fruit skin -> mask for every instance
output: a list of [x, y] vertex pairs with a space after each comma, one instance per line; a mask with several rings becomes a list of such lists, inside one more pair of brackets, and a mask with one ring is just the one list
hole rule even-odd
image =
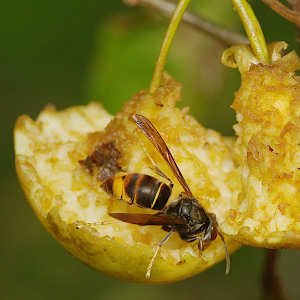
[[241, 87], [236, 93], [232, 108], [236, 111], [238, 123], [233, 126], [238, 137], [233, 148], [242, 184], [237, 207], [232, 209], [231, 220], [227, 222], [228, 226], [224, 231], [228, 233], [230, 231], [240, 242], [253, 246], [271, 248], [300, 248], [300, 161], [299, 148], [300, 134], [299, 111], [300, 80], [294, 73], [300, 66], [300, 60], [295, 52], [285, 53], [288, 44], [281, 42], [269, 44], [269, 50], [271, 61], [269, 65], [262, 65], [247, 46], [236, 46], [225, 51], [222, 61], [227, 65], [239, 68], [242, 78]]
[[[21, 116], [17, 121], [15, 127], [15, 149], [16, 155], [15, 164], [19, 180], [28, 201], [38, 218], [48, 231], [72, 254], [93, 268], [100, 271], [123, 280], [144, 283], [163, 283], [181, 280], [192, 276], [223, 260], [225, 255], [222, 243], [219, 238], [200, 254], [196, 245], [182, 241], [177, 235], [171, 238], [167, 245], [162, 248], [155, 262], [150, 279], [145, 279], [145, 272], [153, 253], [153, 248], [166, 234], [157, 226], [142, 227], [121, 222], [111, 226], [104, 226], [96, 222], [112, 221], [107, 214], [112, 208], [116, 211], [134, 211], [140, 209], [109, 197], [99, 186], [97, 181], [78, 161], [86, 157], [98, 142], [113, 141], [122, 153], [121, 167], [130, 171], [151, 173], [149, 157], [144, 153], [148, 151], [156, 159], [160, 159], [150, 145], [145, 144], [145, 149], [139, 148], [139, 141], [141, 137], [137, 132], [135, 125], [128, 121], [128, 116], [133, 112], [142, 113], [153, 121], [167, 142], [182, 168], [187, 180], [196, 196], [209, 211], [217, 214], [221, 230], [226, 213], [235, 194], [234, 188], [224, 181], [229, 177], [233, 182], [234, 168], [229, 147], [232, 143], [230, 139], [223, 139], [218, 133], [204, 128], [191, 117], [187, 115], [187, 111], [176, 108], [175, 104], [180, 98], [180, 85], [165, 73], [164, 84], [152, 98], [145, 92], [140, 92], [124, 106], [123, 111], [113, 118], [103, 110], [100, 104], [92, 103], [86, 106], [75, 107], [59, 112], [48, 105], [35, 122], [27, 116]], [[231, 253], [240, 247], [239, 242], [226, 238], [227, 246]], [[177, 182], [174, 187], [173, 200], [182, 190]], [[162, 163], [161, 168], [171, 177], [170, 170]], [[202, 161], [197, 159], [197, 154], [207, 158]], [[184, 149], [185, 142], [189, 147]]]

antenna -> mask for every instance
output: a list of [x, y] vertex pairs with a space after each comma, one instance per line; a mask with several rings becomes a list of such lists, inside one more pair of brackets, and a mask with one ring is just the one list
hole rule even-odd
[[218, 234], [222, 240], [226, 256], [226, 269], [225, 274], [228, 275], [230, 271], [230, 257], [225, 241], [224, 237], [218, 230]]

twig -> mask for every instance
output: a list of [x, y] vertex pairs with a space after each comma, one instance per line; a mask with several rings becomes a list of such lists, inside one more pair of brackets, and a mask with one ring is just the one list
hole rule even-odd
[[[295, 12], [300, 14], [300, 1], [298, 0], [290, 0], [288, 1], [292, 6], [292, 7]], [[300, 48], [300, 27], [298, 26], [296, 26], [297, 36], [298, 48]]]
[[[197, 16], [188, 12], [185, 12], [182, 20], [186, 23], [199, 30], [209, 35], [222, 44], [226, 47], [231, 46], [237, 44], [245, 44], [249, 43], [248, 39], [244, 35], [231, 31], [220, 26], [212, 23], [201, 16]], [[131, 6], [140, 6], [152, 8], [156, 10], [163, 15], [168, 17], [172, 16], [172, 14], [175, 8], [174, 4], [165, 1], [159, 0], [124, 0], [124, 3]]]
[[280, 250], [266, 249], [265, 252], [264, 263], [262, 277], [262, 300], [285, 300], [287, 299], [283, 291], [282, 284], [281, 286], [280, 278], [277, 273], [276, 268], [276, 264], [278, 259], [279, 251]]
[[[272, 9], [280, 15], [289, 21], [293, 23], [298, 27], [300, 27], [300, 13], [294, 10], [290, 9], [281, 3], [277, 0], [261, 0], [266, 4]], [[289, 1], [293, 4], [297, 2], [295, 1]]]

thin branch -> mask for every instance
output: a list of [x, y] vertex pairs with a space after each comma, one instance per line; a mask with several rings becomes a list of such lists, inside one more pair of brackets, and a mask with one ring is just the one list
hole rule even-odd
[[[227, 47], [237, 44], [245, 44], [249, 43], [248, 39], [243, 35], [229, 30], [219, 25], [215, 24], [200, 16], [197, 16], [188, 12], [185, 12], [182, 20], [186, 23], [199, 30], [207, 34], [222, 44]], [[171, 17], [176, 5], [165, 1], [159, 0], [124, 0], [124, 3], [131, 6], [141, 6], [154, 9], [164, 16]]]
[[[283, 17], [289, 21], [293, 23], [298, 27], [300, 27], [300, 13], [291, 9], [290, 9], [281, 3], [277, 0], [261, 0], [266, 4], [270, 7], [270, 8]], [[291, 3], [295, 3], [295, 0], [294, 2]]]
[[[300, 13], [300, 1], [298, 0], [290, 0], [289, 2], [292, 6], [292, 8], [295, 12]], [[299, 49], [300, 45], [300, 27], [298, 26], [296, 26], [297, 37], [298, 47]]]
[[300, 1], [298, 0], [288, 0], [289, 4], [292, 5], [293, 10], [299, 13], [300, 11]]
[[280, 278], [277, 273], [276, 269], [276, 265], [278, 260], [279, 250], [267, 249], [265, 251], [264, 263], [262, 277], [262, 300], [285, 300], [287, 299], [283, 291], [282, 285], [280, 281]]

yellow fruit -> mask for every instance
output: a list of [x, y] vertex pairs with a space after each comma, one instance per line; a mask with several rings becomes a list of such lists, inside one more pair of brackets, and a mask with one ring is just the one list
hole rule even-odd
[[294, 71], [300, 67], [300, 60], [295, 52], [285, 53], [287, 46], [284, 42], [270, 44], [269, 49], [271, 61], [270, 65], [262, 65], [255, 57], [248, 46], [236, 46], [225, 51], [223, 61], [225, 65], [239, 67], [242, 77], [241, 87], [235, 96], [233, 107], [237, 113], [237, 123], [234, 128], [238, 138], [234, 146], [235, 157], [239, 166], [238, 171], [242, 182], [242, 186], [237, 207], [232, 207], [231, 220], [227, 222], [228, 226], [223, 232], [231, 234], [243, 243], [255, 246], [271, 248], [300, 248], [300, 124], [299, 120], [300, 112], [300, 82]]
[[[122, 155], [121, 162], [122, 169], [128, 172], [141, 172], [156, 176], [151, 167], [150, 154], [160, 167], [172, 179], [175, 185], [170, 201], [174, 200], [182, 190], [169, 168], [162, 160], [151, 144], [144, 139], [135, 125], [127, 119], [131, 113], [139, 113], [149, 118], [157, 128], [170, 148], [192, 191], [206, 209], [216, 214], [222, 232], [226, 216], [237, 197], [239, 185], [230, 150], [231, 140], [222, 138], [217, 132], [204, 128], [188, 114], [186, 109], [180, 110], [174, 106], [180, 98], [181, 86], [165, 73], [162, 86], [152, 98], [145, 91], [135, 95], [114, 118], [104, 111], [100, 104], [93, 103], [86, 106], [75, 107], [59, 112], [50, 107], [42, 111], [35, 122], [27, 116], [20, 116], [15, 127], [15, 139], [16, 167], [19, 179], [28, 200], [39, 219], [51, 234], [71, 253], [92, 267], [118, 278], [135, 282], [158, 283], [177, 281], [191, 276], [206, 269], [224, 259], [225, 255], [222, 242], [219, 237], [203, 252], [199, 252], [196, 244], [182, 241], [176, 233], [162, 248], [154, 264], [150, 279], [145, 279], [145, 272], [153, 254], [153, 249], [166, 234], [159, 226], [141, 226], [129, 224], [111, 218], [107, 213], [112, 211], [125, 212], [150, 212], [146, 209], [137, 208], [119, 200], [113, 199], [101, 189], [96, 177], [91, 175], [85, 167], [79, 164], [79, 160], [85, 159], [93, 150], [96, 143], [112, 141]], [[239, 248], [240, 244], [226, 237], [226, 242], [230, 252]]]

